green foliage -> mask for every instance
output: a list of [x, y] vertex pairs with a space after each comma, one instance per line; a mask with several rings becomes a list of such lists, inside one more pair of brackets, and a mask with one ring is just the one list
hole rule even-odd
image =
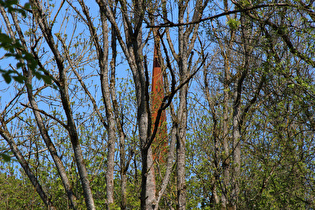
[[231, 18], [231, 20], [230, 18], [227, 22], [228, 27], [229, 26], [231, 30], [236, 30], [240, 25], [241, 24], [239, 20]]
[[5, 55], [6, 57], [10, 57], [14, 58], [17, 62], [16, 64], [16, 68], [12, 70], [5, 70], [0, 68], [0, 72], [1, 72], [5, 82], [9, 84], [12, 80], [12, 79], [19, 83], [24, 83], [26, 79], [26, 77], [21, 74], [17, 69], [21, 69], [26, 68], [30, 69], [35, 77], [38, 79], [43, 79], [44, 83], [51, 84], [51, 77], [45, 74], [45, 70], [38, 68], [38, 63], [34, 56], [24, 49], [24, 47], [20, 44], [19, 40], [14, 40], [7, 35], [3, 33], [0, 30], [0, 48], [1, 48], [8, 52]]
[[5, 153], [0, 153], [0, 157], [6, 162], [9, 162], [11, 159], [10, 155], [9, 155]]
[[7, 175], [3, 173], [0, 173], [0, 209], [14, 210], [31, 209], [44, 209], [45, 207], [42, 202], [40, 198], [36, 192], [33, 186], [30, 184], [28, 180], [21, 180], [17, 178], [13, 175]]

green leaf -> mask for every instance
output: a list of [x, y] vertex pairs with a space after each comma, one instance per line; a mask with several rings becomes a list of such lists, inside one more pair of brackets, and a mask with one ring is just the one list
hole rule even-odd
[[11, 81], [11, 76], [9, 74], [5, 73], [6, 74], [2, 74], [3, 77], [6, 83], [9, 84]]
[[9, 162], [11, 159], [11, 157], [9, 155], [2, 153], [0, 155], [5, 162]]
[[25, 3], [24, 6], [25, 9], [27, 10], [31, 8], [31, 7], [30, 3]]
[[17, 75], [19, 76], [14, 76], [12, 77], [15, 81], [19, 83], [23, 83], [26, 79], [27, 78], [21, 75]]
[[51, 84], [52, 82], [52, 81], [51, 77], [44, 75], [43, 74], [42, 78], [46, 84]]
[[295, 84], [289, 84], [288, 87], [290, 88], [294, 88]]
[[235, 19], [231, 19], [227, 21], [227, 25], [232, 29], [234, 30], [237, 29], [240, 24], [241, 24], [239, 20]]

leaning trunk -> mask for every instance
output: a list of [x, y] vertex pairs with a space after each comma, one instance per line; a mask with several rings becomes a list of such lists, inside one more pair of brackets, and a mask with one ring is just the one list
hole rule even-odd
[[82, 186], [87, 209], [95, 209], [95, 207], [87, 171], [85, 166], [81, 148], [78, 135], [73, 117], [73, 113], [71, 109], [70, 104], [67, 81], [66, 70], [64, 66], [63, 59], [53, 38], [52, 30], [47, 21], [46, 17], [43, 12], [41, 2], [35, 0], [30, 1], [32, 6], [32, 10], [34, 17], [38, 24], [41, 30], [44, 35], [45, 39], [51, 50], [54, 55], [55, 60], [59, 71], [59, 91], [64, 111], [66, 115], [67, 121], [67, 126], [74, 153], [75, 160], [79, 173]]
[[30, 180], [36, 191], [39, 195], [44, 203], [48, 210], [54, 210], [56, 209], [53, 204], [44, 191], [42, 187], [38, 181], [35, 175], [31, 170], [27, 162], [15, 143], [14, 142], [11, 136], [9, 136], [7, 130], [5, 131], [1, 129], [0, 130], [0, 135], [7, 141], [10, 146], [10, 148], [14, 155], [17, 159], [28, 177]]

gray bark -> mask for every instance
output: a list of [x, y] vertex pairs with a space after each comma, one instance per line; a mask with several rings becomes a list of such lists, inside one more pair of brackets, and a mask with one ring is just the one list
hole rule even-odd
[[170, 179], [172, 170], [174, 164], [175, 154], [176, 136], [176, 127], [173, 126], [171, 130], [171, 139], [169, 147], [169, 153], [168, 153], [166, 169], [165, 175], [161, 186], [161, 190], [158, 192], [157, 203], [154, 209], [156, 209], [155, 210], [159, 208], [159, 203], [161, 198], [165, 191]]
[[[186, 209], [186, 194], [185, 171], [185, 164], [186, 138], [187, 116], [187, 100], [188, 84], [186, 84], [179, 92], [180, 97], [180, 101], [178, 111], [178, 117], [179, 121], [177, 125], [177, 144], [176, 148], [177, 152], [177, 195], [178, 202], [177, 205], [177, 209], [182, 210]], [[187, 39], [184, 35], [184, 31], [181, 25], [178, 30], [179, 32], [178, 46], [179, 48], [179, 56], [178, 63], [180, 75], [181, 83], [187, 77], [189, 73], [188, 68], [188, 59], [186, 43]], [[184, 15], [185, 9], [183, 5], [179, 5], [179, 23], [183, 22]]]
[[[63, 184], [65, 188], [66, 192], [71, 204], [71, 208], [76, 208], [76, 198], [72, 190], [72, 188], [69, 180], [67, 176], [65, 168], [59, 156], [58, 157], [57, 151], [55, 147], [48, 134], [48, 133], [47, 129], [46, 129], [38, 108], [37, 104], [34, 99], [32, 93], [31, 86], [27, 86], [28, 97], [34, 113], [36, 121], [42, 137], [54, 161], [57, 168], [57, 170], [61, 178]], [[29, 81], [27, 84], [31, 84]]]
[[228, 82], [230, 78], [229, 77], [230, 73], [228, 69], [230, 67], [226, 66], [225, 67], [225, 76], [226, 80], [224, 85], [224, 89], [223, 110], [223, 150], [224, 152], [222, 165], [223, 171], [223, 182], [222, 191], [223, 191], [221, 199], [222, 199], [222, 207], [226, 207], [228, 202], [227, 193], [230, 180], [230, 162], [229, 145], [228, 134], [229, 132], [228, 127], [229, 121], [228, 123], [229, 115], [229, 103], [230, 99], [228, 90], [230, 86], [226, 83]]
[[241, 16], [242, 39], [243, 41], [244, 58], [243, 60], [242, 71], [240, 75], [235, 84], [234, 102], [233, 107], [233, 116], [232, 120], [233, 126], [233, 136], [232, 134], [233, 142], [233, 158], [234, 162], [233, 169], [232, 192], [231, 202], [232, 206], [236, 209], [238, 200], [239, 192], [239, 183], [241, 168], [241, 119], [240, 121], [241, 115], [241, 105], [242, 95], [243, 83], [248, 73], [250, 66], [249, 61], [250, 63], [250, 55], [252, 50], [250, 46], [252, 38], [250, 34], [250, 29], [251, 31], [250, 25], [243, 14]]
[[139, 131], [141, 149], [142, 159], [142, 176], [141, 199], [141, 209], [152, 209], [155, 204], [156, 198], [155, 191], [156, 193], [153, 165], [153, 160], [151, 148], [147, 146], [149, 138], [149, 133], [151, 129], [151, 123], [149, 107], [148, 78], [147, 78], [143, 64], [143, 52], [142, 52], [144, 43], [142, 41], [142, 24], [144, 16], [145, 6], [144, 2], [134, 2], [134, 16], [131, 25], [131, 20], [128, 15], [127, 2], [123, 0], [120, 1], [122, 18], [123, 16], [125, 42], [117, 24], [109, 5], [104, 1], [98, 1], [98, 2], [104, 13], [112, 25], [117, 34], [118, 41], [126, 57], [132, 73], [136, 92], [137, 102], [137, 120]]
[[[186, 209], [186, 195], [185, 172], [185, 160], [186, 142], [187, 120], [187, 102], [188, 84], [185, 84], [180, 90], [179, 94], [180, 100], [178, 109], [177, 124], [177, 163], [177, 197], [178, 201], [177, 205], [177, 209], [183, 210]], [[197, 37], [197, 33], [199, 24], [191, 25], [184, 30], [186, 28], [183, 26], [178, 26], [178, 55], [173, 55], [176, 59], [178, 65], [179, 71], [179, 77], [181, 82], [185, 81], [190, 75], [191, 71], [188, 59], [191, 54], [193, 48]], [[194, 12], [192, 16], [192, 21], [196, 21], [200, 19], [202, 15], [203, 11], [209, 1], [204, 1], [204, 2], [200, 0], [196, 1], [195, 8]], [[178, 20], [179, 24], [184, 23], [185, 14], [187, 11], [189, 5], [184, 2], [179, 2], [178, 15]]]
[[115, 152], [115, 143], [116, 137], [115, 124], [115, 120], [113, 107], [111, 101], [111, 96], [109, 80], [108, 57], [108, 51], [109, 47], [108, 38], [108, 31], [107, 19], [104, 13], [100, 12], [102, 27], [102, 37], [103, 43], [101, 44], [92, 21], [88, 10], [86, 6], [83, 1], [80, 1], [81, 6], [87, 20], [87, 22], [93, 42], [96, 48], [99, 64], [100, 72], [100, 76], [102, 96], [104, 102], [107, 121], [106, 127], [108, 135], [108, 149], [107, 160], [106, 181], [106, 185], [107, 209], [112, 209], [114, 202], [114, 168], [115, 164], [114, 160]]
[[59, 78], [60, 80], [58, 86], [63, 108], [65, 112], [67, 120], [67, 128], [69, 134], [73, 149], [76, 163], [80, 177], [87, 209], [91, 210], [95, 208], [94, 202], [91, 190], [87, 171], [85, 166], [81, 148], [75, 123], [73, 118], [73, 114], [70, 105], [69, 95], [68, 90], [67, 77], [62, 57], [59, 51], [53, 38], [52, 32], [42, 10], [42, 6], [40, 2], [33, 0], [30, 2], [32, 6], [32, 11], [36, 21], [38, 23], [47, 43], [49, 46], [54, 56], [57, 66], [59, 70]]
[[[122, 210], [125, 210], [127, 207], [127, 172], [131, 158], [133, 154], [133, 152], [131, 152], [130, 156], [128, 161], [126, 161], [125, 140], [125, 135], [120, 117], [119, 109], [119, 105], [117, 101], [117, 98], [115, 90], [116, 82], [115, 83], [116, 71], [116, 65], [117, 49], [116, 36], [116, 32], [114, 28], [112, 28], [111, 31], [111, 37], [112, 35], [111, 41], [112, 59], [110, 63], [111, 72], [110, 73], [111, 76], [110, 81], [110, 88], [111, 96], [116, 123], [119, 138], [119, 142], [120, 148], [119, 146], [120, 156], [120, 167], [121, 167], [120, 171], [121, 181], [120, 179], [121, 187], [121, 204], [120, 206]], [[112, 10], [115, 15], [116, 13], [116, 7], [113, 7]]]
[[[42, 137], [54, 161], [63, 184], [68, 197], [70, 201], [70, 207], [74, 209], [76, 208], [76, 198], [73, 192], [63, 164], [57, 153], [57, 151], [54, 145], [49, 136], [44, 124], [38, 108], [37, 104], [34, 99], [33, 95], [32, 86], [32, 72], [23, 67], [24, 76], [27, 78], [26, 85], [28, 97], [32, 109], [39, 129]], [[27, 49], [27, 47], [25, 39], [16, 16], [14, 13], [11, 13], [12, 18], [20, 39], [23, 46]], [[1, 6], [0, 10], [5, 20], [7, 25], [10, 25], [9, 20], [5, 13], [4, 9]], [[13, 35], [12, 27], [8, 27], [10, 34]]]

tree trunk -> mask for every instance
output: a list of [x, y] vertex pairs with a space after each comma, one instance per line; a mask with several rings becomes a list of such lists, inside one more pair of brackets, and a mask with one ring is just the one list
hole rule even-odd
[[252, 37], [250, 35], [250, 29], [251, 31], [250, 24], [243, 13], [241, 16], [241, 24], [243, 45], [244, 55], [243, 64], [241, 70], [240, 75], [235, 84], [234, 102], [233, 107], [233, 117], [232, 121], [233, 125], [233, 159], [234, 161], [233, 170], [232, 191], [231, 204], [235, 210], [237, 206], [239, 194], [239, 184], [241, 164], [241, 126], [240, 122], [241, 112], [241, 107], [242, 95], [243, 83], [248, 73], [250, 66], [249, 61], [250, 63], [250, 56], [252, 49], [250, 45]]
[[[180, 90], [179, 94], [180, 100], [178, 110], [178, 117], [177, 146], [177, 185], [178, 189], [177, 193], [178, 201], [177, 208], [181, 210], [186, 209], [186, 193], [185, 162], [186, 142], [187, 120], [187, 102], [188, 84], [186, 83]], [[199, 24], [195, 25], [190, 25], [189, 27], [179, 26], [178, 29], [178, 55], [174, 55], [178, 65], [180, 82], [184, 82], [190, 75], [192, 71], [191, 63], [187, 60], [193, 56], [192, 51], [196, 41]], [[188, 9], [188, 3], [179, 1], [178, 6], [178, 20], [179, 24], [184, 23], [184, 19], [186, 19], [186, 15], [191, 17], [193, 21], [198, 21], [202, 16], [203, 11], [208, 3], [208, 0], [204, 1], [200, 1], [196, 1], [194, 13], [190, 16]]]
[[[48, 132], [45, 126], [41, 116], [38, 110], [40, 110], [39, 109], [33, 97], [32, 91], [30, 87], [32, 86], [30, 85], [25, 86], [27, 87], [28, 97], [34, 113], [36, 121], [42, 137], [54, 161], [57, 168], [57, 170], [60, 176], [66, 192], [71, 204], [71, 208], [76, 208], [76, 198], [72, 190], [72, 188], [69, 180], [67, 176], [65, 168], [60, 158], [57, 153], [57, 151], [55, 147], [48, 134]], [[32, 84], [29, 81], [28, 84]]]
[[75, 161], [78, 169], [83, 190], [84, 196], [86, 203], [87, 209], [94, 210], [95, 208], [94, 202], [91, 190], [87, 172], [84, 161], [76, 127], [73, 117], [73, 114], [70, 105], [66, 72], [63, 62], [63, 59], [54, 41], [51, 29], [43, 12], [41, 3], [37, 1], [33, 0], [29, 2], [31, 2], [33, 14], [49, 46], [54, 56], [59, 72], [59, 80], [60, 78], [59, 89], [60, 95], [64, 111], [66, 115], [67, 121], [67, 126], [75, 157]]
[[114, 160], [115, 154], [115, 144], [116, 136], [115, 125], [115, 120], [113, 107], [111, 101], [111, 97], [109, 80], [108, 61], [108, 39], [107, 35], [108, 31], [107, 21], [104, 14], [101, 14], [101, 16], [103, 27], [103, 43], [104, 57], [102, 62], [100, 62], [101, 82], [102, 94], [103, 100], [105, 104], [106, 114], [108, 125], [107, 129], [108, 135], [108, 150], [107, 161], [106, 182], [107, 204], [107, 209], [114, 209], [114, 170], [115, 164]]
[[156, 204], [156, 199], [155, 195], [156, 191], [155, 184], [156, 184], [155, 180], [155, 176], [153, 164], [153, 160], [152, 151], [151, 147], [148, 149], [143, 149], [141, 153], [142, 155], [142, 165], [143, 163], [142, 170], [142, 174], [141, 195], [141, 209], [144, 210], [150, 210], [155, 208]]
[[186, 137], [187, 115], [187, 104], [186, 99], [187, 95], [188, 85], [185, 85], [181, 91], [180, 92], [180, 96], [181, 98], [178, 117], [180, 120], [180, 124], [178, 125], [177, 138], [177, 196], [178, 200], [177, 209], [182, 210], [186, 209], [186, 190], [185, 169], [185, 162], [186, 158], [185, 154], [186, 150]]
[[101, 12], [103, 12], [111, 23], [117, 35], [118, 41], [126, 57], [132, 72], [136, 92], [137, 104], [137, 122], [139, 130], [141, 152], [142, 156], [142, 170], [141, 205], [141, 209], [151, 209], [153, 205], [155, 205], [156, 196], [154, 171], [152, 167], [153, 165], [153, 161], [151, 147], [147, 147], [149, 139], [149, 135], [151, 127], [151, 120], [149, 106], [149, 93], [148, 89], [149, 85], [148, 76], [148, 72], [145, 73], [145, 70], [143, 64], [143, 54], [142, 25], [143, 19], [144, 17], [145, 5], [135, 1], [134, 4], [134, 14], [132, 21], [128, 15], [127, 1], [120, 1], [123, 19], [125, 36], [126, 41], [123, 40], [123, 37], [112, 12], [110, 7], [115, 5], [109, 5], [104, 1], [97, 1], [101, 8]]

